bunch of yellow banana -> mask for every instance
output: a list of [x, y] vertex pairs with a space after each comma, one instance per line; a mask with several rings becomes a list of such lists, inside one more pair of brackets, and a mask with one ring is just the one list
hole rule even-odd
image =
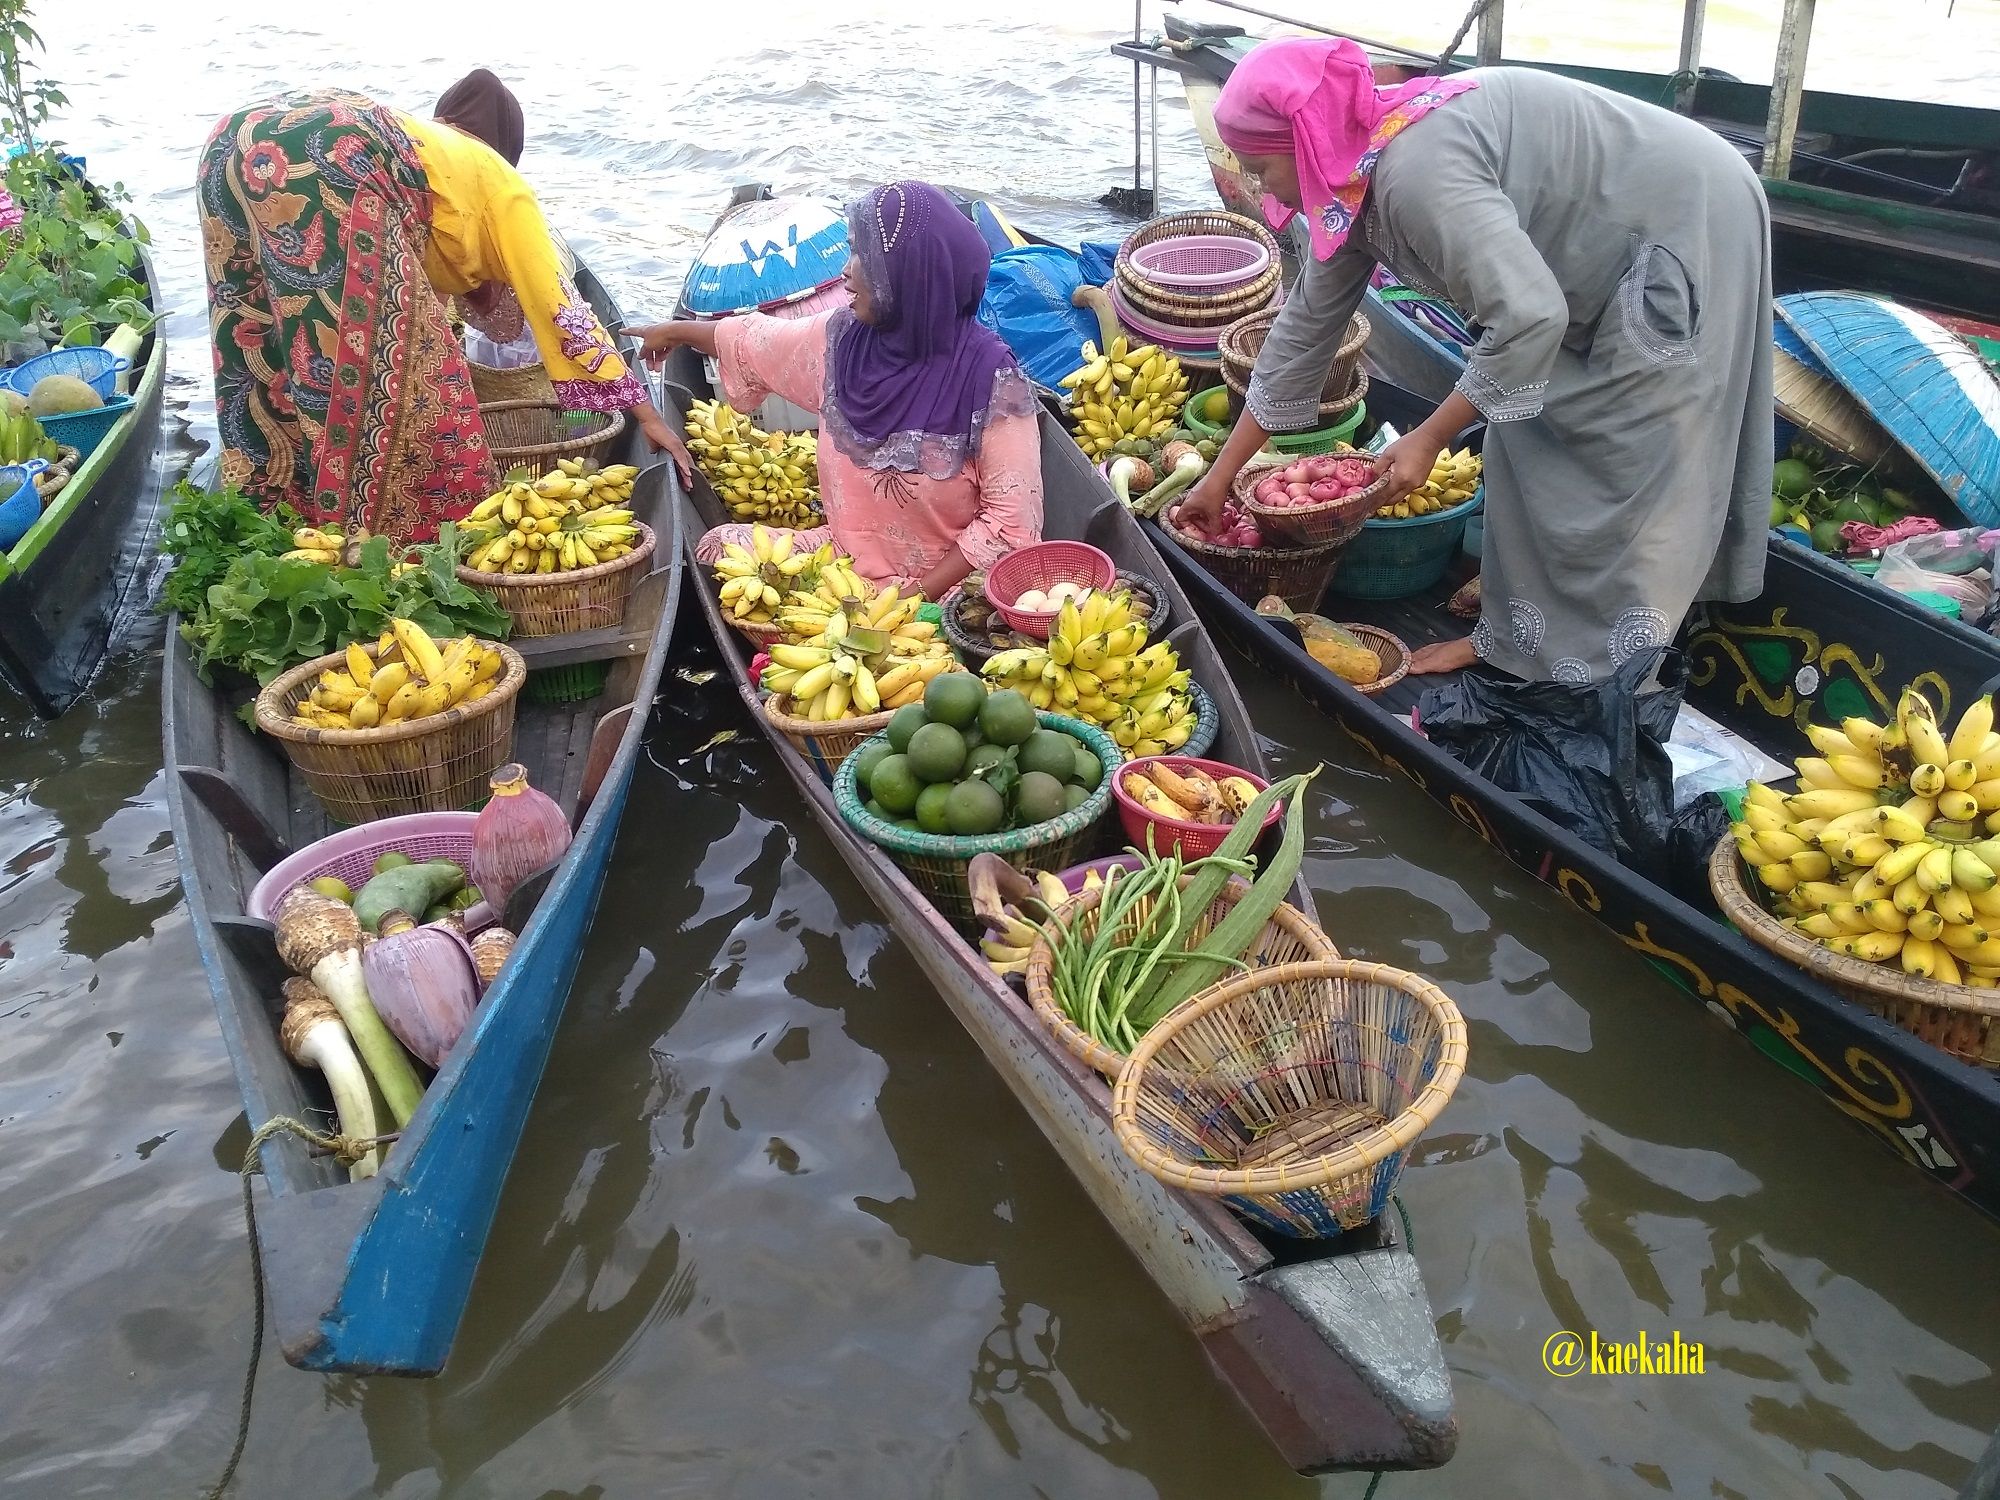
[[1483, 470], [1483, 460], [1467, 448], [1456, 451], [1446, 450], [1439, 455], [1426, 482], [1402, 501], [1380, 507], [1375, 513], [1378, 518], [1403, 519], [1431, 514], [1452, 508], [1470, 499], [1478, 488]]
[[1133, 615], [1129, 593], [1091, 592], [1080, 603], [1068, 600], [1056, 618], [1046, 646], [999, 651], [982, 670], [997, 685], [1021, 691], [1038, 710], [1062, 713], [1102, 726], [1132, 756], [1155, 756], [1181, 748], [1193, 733], [1196, 718], [1189, 689], [1190, 674], [1180, 666], [1175, 651], [1165, 641], [1147, 645], [1147, 626]]
[[1071, 392], [1069, 408], [1076, 440], [1088, 456], [1101, 459], [1120, 439], [1155, 439], [1174, 428], [1188, 394], [1189, 381], [1177, 358], [1150, 344], [1131, 349], [1125, 336], [1119, 335], [1102, 354], [1091, 341], [1082, 346], [1084, 364], [1058, 383]]
[[823, 546], [818, 553], [794, 552], [795, 535], [790, 531], [774, 531], [752, 524], [752, 544], [748, 549], [737, 543], [727, 544], [715, 567], [715, 576], [720, 583], [719, 597], [735, 618], [761, 623], [771, 621], [786, 592], [803, 575], [811, 575], [821, 561], [832, 561], [831, 545]]
[[821, 525], [824, 518], [819, 498], [816, 436], [812, 433], [767, 433], [724, 403], [708, 400], [691, 403], [686, 428], [691, 453], [736, 520], [762, 521], [802, 529]]
[[2000, 836], [2000, 761], [2000, 740], [1991, 699], [1976, 700], [1946, 739], [1928, 699], [1914, 688], [1902, 694], [1893, 723], [1882, 726], [1864, 718], [1847, 718], [1838, 730], [1806, 726], [1819, 756], [1798, 758], [1800, 789], [1788, 797], [1754, 782], [1747, 788], [1742, 818], [1731, 828], [1740, 852], [1762, 884], [1778, 893], [1790, 925], [1833, 950], [1875, 962], [1899, 960], [1906, 973], [1986, 989], [2000, 984]]
[[410, 620], [393, 619], [372, 650], [355, 641], [345, 646], [345, 670], [325, 669], [292, 715], [297, 723], [320, 728], [365, 729], [433, 715], [460, 704], [475, 702], [490, 693], [505, 667], [504, 657], [498, 649], [471, 636], [437, 641]]
[[923, 601], [921, 594], [903, 594], [894, 585], [878, 591], [853, 572], [850, 559], [832, 558], [820, 563], [812, 587], [793, 591], [776, 617], [788, 638], [769, 647], [770, 662], [759, 681], [765, 691], [790, 697], [794, 716], [823, 721], [876, 713], [919, 701], [929, 681], [944, 671], [961, 670], [935, 622], [916, 618]]
[[293, 549], [281, 555], [285, 560], [307, 560], [332, 565], [340, 565], [346, 539], [339, 527], [331, 526], [315, 527], [306, 526], [295, 529], [292, 535]]
[[496, 574], [559, 573], [594, 566], [629, 553], [638, 535], [627, 505], [638, 470], [632, 465], [615, 465], [589, 472], [579, 460], [565, 459], [537, 480], [516, 479], [475, 507], [458, 527], [467, 547], [466, 564], [477, 571]]

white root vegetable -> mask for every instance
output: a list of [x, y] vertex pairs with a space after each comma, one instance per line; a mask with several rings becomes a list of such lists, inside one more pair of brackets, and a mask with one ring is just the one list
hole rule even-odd
[[[371, 1140], [385, 1133], [378, 1118], [367, 1075], [334, 1006], [312, 981], [295, 976], [282, 986], [287, 1002], [280, 1029], [281, 1042], [287, 1054], [303, 1067], [317, 1068], [326, 1079], [333, 1098], [340, 1134], [353, 1140]], [[358, 1181], [376, 1174], [382, 1163], [382, 1147], [376, 1143], [348, 1167], [350, 1179]]]

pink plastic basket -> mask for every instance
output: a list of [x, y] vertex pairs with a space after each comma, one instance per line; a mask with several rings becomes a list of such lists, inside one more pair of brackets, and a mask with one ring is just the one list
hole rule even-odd
[[[1133, 759], [1113, 771], [1112, 789], [1123, 829], [1133, 847], [1144, 850], [1150, 845], [1160, 857], [1175, 849], [1183, 860], [1201, 859], [1217, 851], [1230, 830], [1228, 825], [1208, 824], [1149, 812], [1123, 786], [1124, 777], [1134, 772], [1145, 773], [1150, 767], [1163, 763], [1176, 772], [1197, 768], [1216, 780], [1237, 776], [1252, 783], [1261, 793], [1270, 783], [1250, 771], [1221, 762], [1181, 754]], [[1273, 828], [1282, 814], [1283, 804], [1276, 804], [1267, 813], [1259, 836]]]
[[[1109, 289], [1109, 295], [1120, 322], [1134, 333], [1171, 351], [1213, 358], [1221, 336], [1238, 318], [1228, 313], [1221, 322], [1203, 327], [1165, 323], [1153, 318], [1134, 306], [1114, 283]], [[1264, 310], [1282, 306], [1284, 299], [1281, 287]]]
[[1159, 286], [1217, 292], [1250, 283], [1270, 265], [1270, 253], [1262, 243], [1235, 235], [1199, 234], [1166, 237], [1141, 246], [1130, 254], [1131, 264], [1149, 280]]
[[[293, 887], [331, 875], [357, 891], [367, 880], [378, 855], [393, 850], [406, 854], [415, 862], [446, 858], [469, 868], [476, 812], [450, 811], [403, 815], [377, 820], [337, 832], [282, 860], [259, 880], [247, 901], [247, 916], [268, 921]], [[483, 902], [465, 912], [468, 930], [493, 919]]]
[[1107, 553], [1085, 543], [1063, 540], [1041, 543], [1012, 552], [995, 563], [986, 575], [985, 588], [988, 599], [1012, 628], [1037, 639], [1046, 640], [1058, 611], [1024, 611], [1013, 607], [1015, 599], [1032, 588], [1046, 591], [1059, 582], [1072, 582], [1092, 590], [1109, 590], [1117, 581], [1117, 565]]

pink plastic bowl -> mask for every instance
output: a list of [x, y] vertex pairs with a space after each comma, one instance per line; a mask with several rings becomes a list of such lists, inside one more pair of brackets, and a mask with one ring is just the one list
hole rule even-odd
[[[258, 881], [247, 902], [247, 916], [268, 922], [293, 888], [324, 876], [334, 876], [356, 891], [368, 880], [378, 855], [395, 849], [417, 862], [446, 858], [468, 868], [472, 853], [472, 830], [478, 814], [461, 810], [405, 815], [378, 820], [334, 833], [283, 860]], [[497, 918], [483, 901], [463, 913], [468, 931], [491, 922]]]
[[[1183, 861], [1197, 859], [1214, 853], [1230, 831], [1229, 825], [1209, 824], [1155, 814], [1141, 806], [1124, 788], [1124, 778], [1133, 771], [1143, 772], [1153, 765], [1164, 763], [1171, 770], [1199, 769], [1217, 782], [1226, 777], [1241, 777], [1257, 786], [1260, 792], [1270, 785], [1265, 779], [1237, 766], [1200, 758], [1171, 755], [1130, 760], [1114, 770], [1112, 788], [1124, 831], [1135, 849], [1148, 849], [1148, 832], [1153, 829], [1154, 853], [1164, 856], [1176, 846]], [[1276, 825], [1283, 811], [1282, 803], [1271, 808], [1258, 837]]]

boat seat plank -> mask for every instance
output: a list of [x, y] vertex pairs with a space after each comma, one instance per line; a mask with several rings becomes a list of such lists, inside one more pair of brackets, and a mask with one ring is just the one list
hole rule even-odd
[[596, 661], [643, 657], [651, 642], [652, 621], [657, 619], [655, 614], [635, 623], [630, 617], [620, 625], [547, 637], [515, 639], [508, 643], [521, 655], [530, 670]]

